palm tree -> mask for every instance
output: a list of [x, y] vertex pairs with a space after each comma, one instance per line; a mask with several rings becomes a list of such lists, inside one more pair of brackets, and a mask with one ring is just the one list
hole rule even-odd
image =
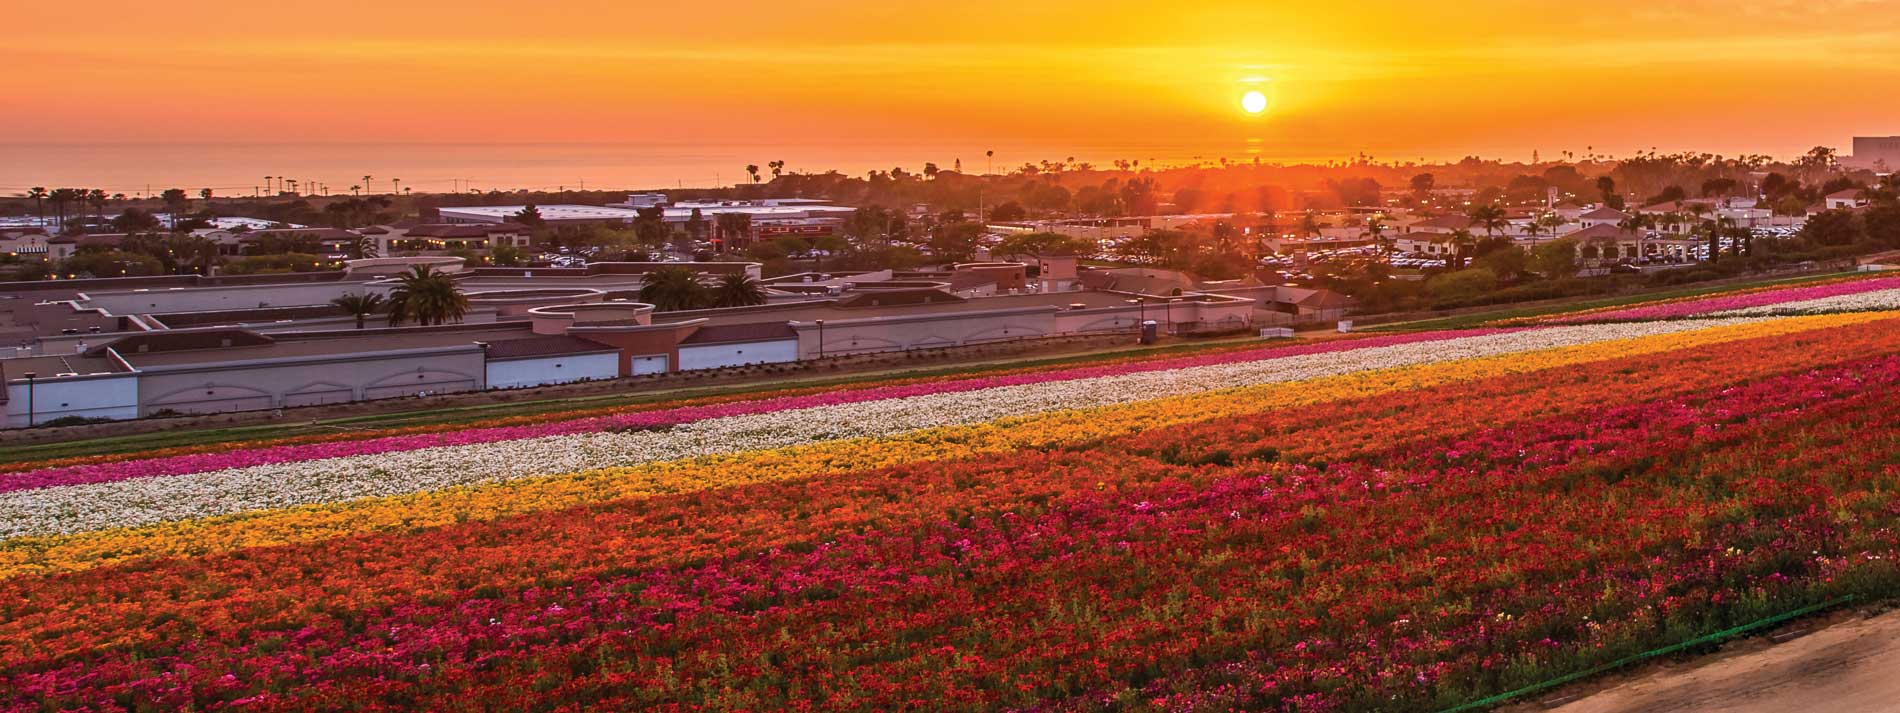
[[722, 277], [712, 293], [712, 302], [717, 307], [733, 307], [759, 305], [766, 302], [765, 296], [758, 283], [743, 273], [731, 273]]
[[1706, 237], [1708, 241], [1708, 261], [1714, 263], [1719, 261], [1719, 242], [1725, 231], [1720, 219], [1710, 219], [1702, 222], [1697, 231]]
[[1563, 217], [1555, 212], [1551, 212], [1544, 215], [1538, 222], [1545, 228], [1552, 237], [1556, 237], [1556, 230], [1565, 224]]
[[469, 309], [469, 301], [449, 274], [436, 271], [427, 265], [418, 265], [398, 278], [400, 283], [390, 292], [389, 301], [389, 326], [397, 326], [410, 319], [421, 325], [437, 325], [452, 321], [460, 322]]
[[1453, 251], [1448, 261], [1447, 267], [1454, 271], [1463, 269], [1465, 264], [1465, 257], [1476, 242], [1472, 233], [1464, 229], [1456, 229], [1451, 235], [1451, 244]]
[[356, 329], [364, 329], [366, 318], [384, 305], [387, 300], [383, 295], [375, 293], [350, 293], [332, 299], [330, 303], [356, 319]]
[[680, 267], [666, 267], [644, 275], [639, 297], [642, 302], [653, 304], [657, 311], [669, 311], [702, 308], [708, 301], [705, 288], [699, 281], [696, 272]]
[[714, 216], [714, 224], [715, 233], [722, 241], [722, 245], [727, 248], [733, 248], [744, 244], [751, 231], [751, 215], [744, 213], [721, 213]]
[[27, 195], [35, 200], [36, 206], [36, 212], [38, 216], [38, 224], [43, 227], [45, 225], [44, 216], [43, 202], [49, 195], [47, 187], [31, 187]]
[[86, 196], [87, 201], [92, 205], [95, 211], [95, 215], [102, 221], [104, 220], [104, 214], [108, 199], [108, 195], [103, 189], [91, 189]]
[[1371, 236], [1373, 241], [1378, 247], [1381, 254], [1390, 254], [1391, 250], [1389, 243], [1383, 236], [1386, 226], [1376, 216], [1368, 219], [1364, 231]]
[[1488, 238], [1495, 236], [1496, 231], [1504, 229], [1509, 225], [1505, 210], [1499, 206], [1494, 204], [1474, 208], [1470, 213], [1469, 217], [1473, 225], [1484, 230]]

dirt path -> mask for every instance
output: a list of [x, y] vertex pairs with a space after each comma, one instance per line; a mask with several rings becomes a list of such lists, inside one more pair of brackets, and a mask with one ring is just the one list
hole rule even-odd
[[1511, 711], [1553, 710], [1562, 713], [1671, 713], [1715, 711], [1726, 713], [1873, 713], [1900, 710], [1900, 614], [1900, 609], [1869, 618], [1848, 610], [1825, 620], [1796, 622], [1791, 629], [1813, 632], [1778, 644], [1766, 636], [1739, 641], [1710, 656], [1679, 662], [1661, 663], [1600, 681], [1593, 689], [1559, 692], [1562, 696], [1583, 695], [1577, 700], [1554, 708], [1528, 703], [1506, 708]]

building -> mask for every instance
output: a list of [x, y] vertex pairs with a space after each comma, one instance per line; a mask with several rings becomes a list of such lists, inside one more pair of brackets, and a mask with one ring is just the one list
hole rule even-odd
[[532, 235], [528, 227], [517, 222], [463, 224], [443, 223], [410, 225], [372, 226], [358, 231], [371, 238], [375, 245], [377, 255], [386, 256], [409, 255], [440, 255], [455, 251], [463, 251], [484, 255], [491, 253], [494, 248], [505, 246], [525, 250], [532, 248]]
[[1434, 256], [1449, 256], [1456, 250], [1450, 234], [1427, 232], [1416, 232], [1402, 235], [1393, 239], [1394, 249], [1401, 253]]
[[1852, 155], [1841, 159], [1841, 163], [1853, 167], [1888, 172], [1900, 167], [1900, 136], [1888, 136], [1884, 137], [1853, 137], [1852, 142]]
[[1823, 207], [1827, 210], [1853, 209], [1867, 206], [1868, 202], [1862, 189], [1848, 189], [1829, 194], [1823, 198]]
[[1404, 228], [1411, 233], [1434, 235], [1450, 235], [1461, 230], [1469, 232], [1474, 224], [1469, 217], [1462, 215], [1447, 215], [1427, 219], [1411, 223]]
[[1656, 262], [1687, 262], [1697, 244], [1695, 240], [1662, 237], [1629, 230], [1614, 224], [1598, 223], [1561, 236], [1576, 241], [1579, 258], [1587, 264], [1604, 265], [1615, 263]]
[[49, 252], [48, 237], [42, 229], [32, 228], [30, 229], [14, 229], [0, 230], [0, 254], [9, 255], [19, 259], [43, 261], [48, 259]]
[[[1268, 287], [1252, 281], [1203, 281], [1178, 272], [1148, 269], [1076, 270], [1072, 258], [1048, 258], [1039, 282], [1019, 263], [967, 263], [931, 270], [793, 276], [766, 282], [772, 301], [760, 306], [659, 313], [636, 298], [645, 274], [656, 267], [696, 267], [707, 281], [724, 274], [759, 275], [753, 263], [595, 263], [582, 268], [467, 268], [455, 257], [355, 259], [341, 272], [231, 277], [175, 276], [38, 282], [0, 301], [0, 322], [19, 343], [1, 353], [0, 378], [6, 385], [0, 421], [14, 427], [68, 417], [124, 419], [167, 414], [267, 409], [484, 389], [515, 388], [661, 373], [1064, 336], [1135, 332], [1145, 321], [1176, 334], [1242, 331], [1254, 325], [1339, 317], [1350, 303], [1324, 291]], [[375, 314], [364, 325], [327, 303], [342, 294], [388, 293], [395, 273], [424, 262], [451, 273], [469, 299], [472, 309], [462, 324], [389, 327]]]
[[1601, 226], [1617, 227], [1632, 217], [1629, 213], [1607, 206], [1603, 206], [1580, 214], [1576, 220], [1585, 230]]

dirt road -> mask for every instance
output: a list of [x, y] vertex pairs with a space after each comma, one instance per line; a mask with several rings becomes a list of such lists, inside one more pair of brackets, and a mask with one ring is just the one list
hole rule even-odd
[[1595, 689], [1564, 691], [1559, 695], [1582, 694], [1584, 698], [1553, 708], [1528, 703], [1508, 708], [1513, 711], [1555, 710], [1561, 713], [1667, 713], [1717, 711], [1725, 713], [1876, 713], [1900, 710], [1900, 611], [1891, 611], [1868, 619], [1847, 611], [1828, 620], [1799, 622], [1793, 626], [1813, 633], [1777, 644], [1765, 636], [1739, 641], [1708, 657], [1653, 665], [1602, 681]]

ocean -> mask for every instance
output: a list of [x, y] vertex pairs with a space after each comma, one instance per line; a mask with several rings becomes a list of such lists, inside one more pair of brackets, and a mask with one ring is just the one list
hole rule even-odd
[[[835, 169], [854, 175], [897, 167], [920, 173], [928, 161], [950, 171], [960, 159], [966, 172], [1000, 171], [1029, 162], [1069, 159], [1107, 166], [1117, 159], [1138, 160], [1145, 165], [1177, 165], [1225, 157], [1246, 161], [1249, 147], [1243, 144], [1215, 150], [1149, 146], [1084, 146], [1055, 148], [1014, 145], [951, 144], [755, 145], [477, 143], [433, 143], [129, 144], [14, 144], [0, 144], [0, 195], [18, 195], [33, 186], [98, 188], [135, 197], [177, 186], [195, 195], [201, 188], [211, 188], [216, 195], [247, 195], [264, 190], [265, 176], [294, 178], [305, 193], [320, 182], [333, 194], [348, 194], [369, 175], [371, 192], [389, 193], [395, 185], [417, 192], [512, 190], [702, 188], [745, 183], [747, 164], [758, 165], [762, 179], [770, 180], [769, 161], [784, 160], [786, 172], [821, 172]], [[984, 153], [994, 150], [993, 163]]]

